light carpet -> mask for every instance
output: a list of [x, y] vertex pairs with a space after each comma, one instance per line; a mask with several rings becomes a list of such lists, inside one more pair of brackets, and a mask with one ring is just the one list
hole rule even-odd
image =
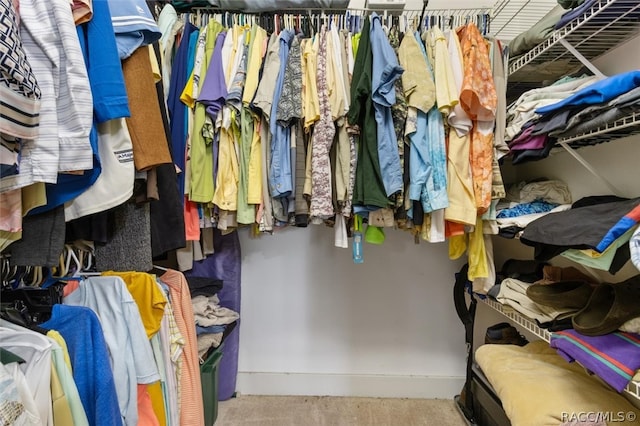
[[243, 426], [247, 425], [264, 426], [314, 426], [318, 425], [345, 426], [376, 426], [399, 425], [403, 426], [422, 425], [445, 426], [463, 426], [467, 424], [457, 409], [453, 400], [437, 399], [409, 399], [291, 396], [239, 396], [226, 401], [219, 402], [219, 410], [216, 426]]

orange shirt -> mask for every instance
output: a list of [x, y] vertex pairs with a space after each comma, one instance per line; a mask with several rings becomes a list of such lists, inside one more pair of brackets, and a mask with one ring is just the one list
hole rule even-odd
[[457, 33], [459, 38], [463, 56], [463, 83], [460, 95], [460, 104], [471, 119], [481, 121], [494, 121], [497, 105], [497, 99], [489, 53], [485, 40], [475, 24], [471, 23], [459, 29]]
[[186, 344], [182, 353], [183, 363], [182, 374], [180, 378], [181, 391], [180, 398], [180, 421], [181, 425], [198, 426], [204, 426], [204, 409], [202, 393], [196, 334], [193, 310], [190, 293], [185, 277], [182, 273], [174, 270], [169, 270], [159, 278], [169, 286], [171, 300], [176, 322], [181, 333], [186, 340]]
[[[137, 387], [138, 415], [138, 426], [161, 426], [159, 420], [153, 408], [152, 402], [147, 391], [147, 385], [143, 384], [138, 384]], [[160, 382], [155, 382], [154, 385], [160, 385]]]
[[488, 46], [476, 25], [472, 23], [459, 29], [457, 33], [459, 38], [463, 56], [463, 82], [460, 97], [460, 103], [463, 109], [474, 122], [471, 135], [470, 160], [474, 193], [477, 209], [479, 214], [486, 212], [490, 205], [493, 176], [493, 158], [494, 154], [493, 141], [493, 131], [497, 106], [497, 93], [495, 88]]

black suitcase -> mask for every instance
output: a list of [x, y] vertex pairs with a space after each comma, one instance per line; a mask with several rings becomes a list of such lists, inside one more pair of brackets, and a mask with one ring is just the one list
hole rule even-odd
[[[467, 278], [468, 265], [464, 265], [462, 269], [456, 275], [453, 293], [456, 311], [465, 328], [465, 340], [467, 344], [467, 363], [465, 384], [460, 395], [454, 398], [458, 408], [470, 425], [487, 426], [510, 426], [511, 424], [503, 408], [500, 400], [490, 383], [479, 367], [474, 361], [473, 344], [474, 324], [477, 301], [471, 290], [471, 283]], [[465, 293], [469, 294], [470, 305], [466, 303]]]

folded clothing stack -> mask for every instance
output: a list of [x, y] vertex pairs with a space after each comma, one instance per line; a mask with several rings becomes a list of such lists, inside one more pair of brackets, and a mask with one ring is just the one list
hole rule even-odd
[[[506, 138], [515, 164], [546, 158], [558, 139], [570, 137], [588, 132], [626, 116], [635, 111], [640, 111], [640, 69], [598, 80], [593, 78], [582, 78], [560, 81], [550, 86], [526, 92], [509, 108]], [[587, 140], [571, 143], [574, 145], [597, 143]]]
[[[626, 244], [640, 221], [640, 198], [627, 199], [611, 196], [586, 197], [574, 203], [571, 209], [542, 217], [528, 224], [520, 239], [524, 244], [534, 247], [535, 260], [546, 261], [571, 249], [581, 250], [583, 255], [597, 260], [581, 261], [581, 256], [567, 254], [579, 262], [615, 273], [630, 259], [630, 246]], [[609, 254], [604, 252], [610, 248]]]
[[558, 180], [543, 180], [531, 182], [522, 182], [509, 186], [505, 198], [498, 203], [496, 219], [500, 235], [506, 238], [514, 238], [531, 222], [549, 213], [553, 213], [567, 210], [571, 208], [572, 197], [567, 184]]
[[223, 336], [227, 326], [239, 319], [239, 314], [231, 309], [220, 306], [220, 302], [217, 295], [206, 296], [204, 295], [199, 295], [192, 298], [192, 302], [195, 319], [198, 345], [198, 352], [201, 357], [212, 347], [217, 347], [221, 344]]

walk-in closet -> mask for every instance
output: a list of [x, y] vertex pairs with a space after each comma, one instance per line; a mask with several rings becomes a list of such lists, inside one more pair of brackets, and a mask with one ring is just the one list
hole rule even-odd
[[0, 424], [39, 426], [385, 426], [390, 425], [476, 426], [599, 426], [640, 425], [640, 0], [0, 0]]

